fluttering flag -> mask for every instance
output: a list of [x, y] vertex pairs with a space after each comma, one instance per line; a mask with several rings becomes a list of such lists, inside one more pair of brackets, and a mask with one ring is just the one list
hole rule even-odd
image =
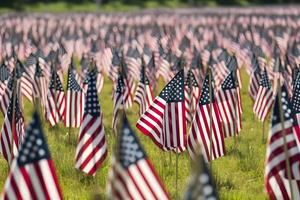
[[75, 78], [75, 74], [73, 73], [72, 69], [68, 69], [68, 81], [67, 85], [66, 104], [65, 121], [65, 126], [68, 127], [80, 127], [82, 121], [84, 106], [84, 99], [85, 101], [84, 94], [82, 90], [82, 89], [78, 83]]
[[234, 135], [239, 133], [241, 130], [241, 112], [238, 98], [236, 82], [234, 77], [233, 72], [230, 72], [228, 76], [226, 77], [221, 86], [221, 88], [218, 92], [216, 97], [217, 99], [219, 109], [222, 122], [224, 126], [224, 133], [225, 137], [230, 137]]
[[17, 155], [21, 145], [24, 135], [25, 131], [24, 124], [24, 120], [17, 95], [12, 98], [11, 99], [7, 110], [7, 114], [5, 115], [4, 122], [1, 132], [0, 137], [0, 153], [1, 153], [10, 165], [13, 159], [16, 155]]
[[[281, 99], [278, 92], [274, 105], [271, 120], [271, 128], [269, 133], [266, 156], [265, 177], [265, 188], [271, 200], [284, 199], [291, 199], [291, 190], [293, 190], [293, 199], [300, 199], [300, 175], [299, 171], [300, 153], [298, 146], [297, 147], [296, 135], [299, 135], [299, 125], [295, 119], [290, 102], [289, 103], [288, 93], [284, 85], [281, 90]], [[279, 108], [281, 104], [283, 108]], [[281, 122], [281, 116], [282, 114], [282, 121]]]
[[152, 89], [150, 85], [150, 83], [146, 74], [145, 69], [144, 63], [142, 63], [141, 73], [140, 75], [140, 79], [136, 92], [134, 100], [139, 106], [140, 116], [147, 110], [152, 103], [153, 102], [153, 98]]
[[75, 167], [85, 173], [89, 175], [95, 175], [97, 169], [101, 166], [107, 155], [107, 143], [105, 138], [105, 134], [104, 127], [102, 119], [102, 114], [98, 98], [96, 86], [96, 74], [95, 69], [89, 72], [88, 77], [88, 86], [82, 123], [80, 129], [76, 150], [76, 162]]
[[253, 108], [253, 110], [258, 119], [264, 122], [271, 108], [274, 101], [273, 98], [273, 91], [271, 86], [269, 82], [268, 75], [266, 70], [265, 69], [261, 76], [260, 84], [259, 85], [259, 89], [256, 98]]
[[110, 173], [109, 172], [108, 189], [107, 193], [108, 195], [108, 199], [132, 199], [165, 200], [170, 198], [163, 185], [153, 166], [145, 152], [142, 147], [137, 137], [131, 128], [125, 116], [122, 122], [121, 129], [118, 134], [118, 141], [117, 141], [115, 154], [112, 161], [112, 165]]
[[188, 122], [191, 122], [194, 115], [195, 110], [197, 101], [199, 97], [200, 91], [200, 89], [196, 79], [192, 71], [193, 70], [188, 70], [187, 76], [185, 82], [185, 101], [186, 113], [186, 117]]
[[125, 100], [124, 99], [125, 92], [128, 92], [128, 90], [125, 90], [125, 86], [124, 82], [123, 77], [122, 75], [119, 75], [117, 82], [117, 83], [113, 97], [114, 97], [113, 102], [113, 112], [112, 123], [112, 127], [115, 133], [117, 133], [118, 116], [119, 112], [125, 109], [125, 105], [124, 104]]
[[49, 122], [51, 126], [53, 126], [60, 122], [64, 120], [65, 114], [65, 96], [61, 81], [59, 77], [56, 72], [53, 72], [52, 75], [48, 90], [46, 108], [46, 118]]
[[54, 199], [58, 200], [62, 199], [62, 194], [59, 186], [58, 181], [56, 174], [54, 165], [50, 155], [50, 152], [43, 134], [43, 131], [41, 126], [41, 122], [37, 113], [35, 112], [32, 120], [28, 127], [27, 126], [25, 137], [20, 149], [19, 153], [13, 161], [11, 165], [9, 174], [4, 186], [4, 189], [1, 195], [0, 199], [10, 200], [21, 199]]
[[[215, 100], [213, 87], [212, 82], [209, 82], [209, 74], [207, 74], [204, 80], [202, 91], [199, 101], [197, 105], [195, 116], [193, 119], [188, 137], [188, 150], [190, 155], [193, 159], [197, 159], [197, 152], [201, 149], [203, 154], [206, 161], [210, 161], [211, 159], [215, 159], [219, 157], [224, 156], [225, 152], [224, 135], [222, 130], [222, 126], [217, 102]], [[211, 88], [211, 95], [210, 93], [209, 88]], [[209, 115], [211, 111], [211, 116]]]
[[197, 153], [195, 162], [194, 160], [193, 162], [193, 166], [189, 181], [188, 187], [186, 193], [184, 197], [184, 200], [217, 200], [219, 199], [216, 186], [213, 178], [209, 170], [207, 165], [204, 160], [202, 154]]
[[150, 137], [156, 145], [160, 148], [164, 150], [172, 150], [179, 153], [186, 150], [186, 124], [187, 124], [185, 112], [184, 89], [184, 71], [180, 70], [175, 76], [164, 88], [156, 98], [144, 114], [140, 118], [137, 123], [137, 128], [144, 134]]

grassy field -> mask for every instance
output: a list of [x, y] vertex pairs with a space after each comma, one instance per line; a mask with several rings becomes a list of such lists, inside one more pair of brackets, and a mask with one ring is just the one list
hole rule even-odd
[[[248, 96], [247, 89], [249, 78], [246, 73], [242, 71], [243, 88], [242, 89], [242, 100], [244, 111], [242, 121], [243, 128], [235, 143], [233, 138], [225, 139], [227, 156], [213, 162], [212, 168], [217, 184], [221, 199], [236, 200], [267, 199], [263, 185], [263, 180], [266, 139], [263, 139], [262, 132], [263, 125], [254, 118], [252, 112], [252, 102]], [[71, 129], [71, 143], [67, 135], [68, 130], [61, 125], [57, 127], [52, 128], [44, 121], [45, 133], [48, 139], [49, 147], [55, 164], [58, 177], [65, 199], [91, 199], [96, 193], [105, 198], [106, 184], [112, 153], [112, 148], [114, 141], [112, 134], [111, 124], [113, 107], [111, 98], [112, 86], [111, 82], [105, 78], [105, 85], [100, 95], [100, 102], [104, 116], [104, 121], [106, 136], [109, 145], [109, 155], [95, 177], [89, 177], [78, 171], [74, 167], [74, 161], [76, 142], [76, 137], [78, 134], [78, 129]], [[176, 154], [167, 152], [161, 152], [150, 140], [135, 129], [145, 149], [173, 198], [175, 197], [175, 166]], [[182, 197], [186, 188], [189, 174], [190, 164], [187, 152], [179, 155], [179, 168], [178, 195]], [[8, 173], [8, 168], [6, 162], [0, 154], [0, 188], [2, 189]], [[131, 109], [126, 111], [133, 128], [138, 117], [138, 108], [136, 104]], [[33, 107], [29, 102], [25, 102], [25, 107], [24, 114], [26, 123], [29, 123]], [[163, 87], [163, 81], [160, 80], [158, 91]], [[0, 117], [1, 125], [4, 117]], [[269, 126], [270, 125], [266, 125], [266, 133]]]
[[[170, 8], [174, 8], [187, 7], [188, 5], [184, 3], [179, 0], [171, 0], [166, 2], [148, 1], [142, 1], [138, 4], [124, 4], [123, 2], [117, 1], [110, 2], [106, 4], [102, 5], [98, 5], [94, 3], [90, 3], [86, 2], [81, 4], [81, 3], [64, 2], [44, 3], [38, 3], [30, 4], [26, 3], [9, 6], [1, 6], [0, 2], [0, 13], [13, 11], [34, 12], [52, 12], [56, 13], [69, 12], [112, 12], [120, 11], [127, 12], [138, 11], [142, 9]], [[216, 5], [214, 2], [208, 2], [206, 4], [211, 6]]]

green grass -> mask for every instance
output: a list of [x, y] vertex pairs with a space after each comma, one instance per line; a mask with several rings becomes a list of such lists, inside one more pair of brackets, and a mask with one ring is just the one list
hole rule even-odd
[[[213, 162], [212, 167], [221, 199], [235, 200], [268, 199], [264, 191], [263, 180], [266, 139], [262, 139], [262, 124], [257, 121], [253, 116], [252, 111], [252, 103], [247, 92], [247, 87], [249, 79], [245, 72], [242, 71], [243, 88], [242, 89], [242, 99], [244, 111], [242, 120], [243, 128], [235, 143], [233, 138], [225, 139], [227, 156]], [[108, 143], [109, 153], [107, 158], [103, 165], [98, 171], [96, 177], [89, 177], [78, 171], [74, 167], [74, 161], [76, 137], [78, 134], [78, 129], [71, 129], [71, 144], [67, 135], [68, 130], [61, 125], [52, 129], [46, 122], [43, 122], [46, 136], [48, 140], [50, 150], [55, 164], [58, 177], [65, 199], [91, 199], [93, 195], [98, 194], [105, 198], [106, 182], [109, 170], [112, 153], [112, 147], [114, 143], [111, 126], [112, 114], [112, 102], [111, 98], [112, 86], [111, 82], [105, 78], [105, 85], [100, 95], [100, 101], [104, 116], [104, 124]], [[151, 140], [137, 131], [134, 125], [138, 118], [138, 108], [135, 104], [131, 109], [126, 111], [133, 128], [136, 132], [155, 167], [173, 198], [175, 197], [175, 166], [176, 156], [174, 153], [162, 152], [151, 142]], [[182, 197], [186, 188], [190, 167], [188, 152], [179, 155], [179, 166], [178, 195]], [[6, 161], [0, 155], [0, 188], [3, 188], [6, 177], [8, 173], [8, 169]], [[30, 121], [33, 105], [26, 101], [24, 113], [26, 124]], [[163, 86], [163, 81], [159, 79], [159, 85], [158, 92]], [[0, 119], [2, 125], [3, 116]]]
[[15, 5], [12, 7], [0, 7], [0, 12], [8, 12], [16, 10], [26, 12], [51, 12], [55, 13], [72, 12], [117, 12], [115, 11], [124, 12], [129, 12], [138, 11], [142, 9], [168, 8], [174, 8], [185, 7], [188, 5], [177, 0], [171, 0], [163, 3], [160, 3], [156, 1], [142, 1], [138, 4], [125, 4], [119, 1], [115, 1], [105, 4], [99, 6], [94, 3], [87, 3], [89, 2], [81, 3], [60, 2], [50, 3], [38, 3], [30, 4], [26, 3]]

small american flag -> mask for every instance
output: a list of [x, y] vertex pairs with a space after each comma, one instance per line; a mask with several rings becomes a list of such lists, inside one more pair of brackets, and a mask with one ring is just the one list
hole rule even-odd
[[50, 123], [52, 126], [56, 125], [59, 121], [64, 120], [65, 112], [65, 97], [62, 85], [59, 77], [56, 72], [53, 72], [52, 77], [50, 82], [47, 96], [46, 113], [46, 118]]
[[1, 97], [0, 98], [0, 108], [4, 116], [6, 115], [7, 111], [7, 110], [12, 93], [12, 91], [14, 86], [15, 72], [13, 71], [12, 77], [11, 75], [7, 83], [4, 91]]
[[[217, 103], [215, 102], [212, 83], [209, 83], [209, 74], [207, 74], [204, 81], [202, 93], [197, 106], [196, 113], [191, 126], [190, 132], [188, 136], [188, 149], [190, 156], [194, 159], [196, 159], [199, 148], [202, 148], [202, 151], [207, 162], [211, 159], [215, 159], [219, 157], [224, 156], [225, 152], [224, 136], [223, 134], [221, 121]], [[212, 92], [210, 97], [209, 90], [210, 86]], [[212, 119], [210, 119], [210, 111]], [[210, 127], [211, 129], [211, 137], [210, 134]], [[210, 126], [210, 121], [212, 123]]]
[[26, 131], [25, 137], [20, 149], [19, 153], [13, 161], [11, 166], [9, 175], [6, 181], [3, 192], [0, 197], [0, 199], [6, 199], [10, 200], [17, 199], [54, 199], [59, 200], [63, 198], [61, 192], [56, 175], [54, 165], [51, 159], [50, 153], [45, 139], [42, 131], [41, 122], [37, 113], [34, 113], [32, 121], [29, 125]]
[[119, 139], [117, 143], [117, 148], [112, 163], [112, 167], [109, 176], [108, 193], [108, 199], [146, 199], [153, 200], [151, 199], [163, 200], [170, 199], [152, 164], [148, 158], [139, 141], [135, 134], [132, 130], [128, 123], [127, 119], [124, 117], [122, 128], [118, 134], [119, 135]]
[[217, 200], [219, 199], [216, 186], [212, 176], [206, 164], [202, 155], [202, 154], [196, 156], [196, 161], [193, 162], [193, 167], [189, 182], [187, 191], [185, 195], [184, 200]]
[[256, 70], [254, 70], [251, 75], [250, 77], [250, 81], [248, 91], [249, 91], [249, 95], [254, 102], [255, 102], [259, 89], [260, 75], [260, 73]]
[[154, 101], [148, 109], [140, 118], [137, 123], [137, 128], [146, 135], [150, 137], [154, 142], [159, 147], [164, 150], [172, 150], [178, 152], [185, 151], [186, 147], [186, 127], [187, 123], [185, 113], [184, 90], [184, 71], [180, 70], [170, 82], [169, 82], [155, 99]]
[[271, 86], [269, 82], [268, 75], [266, 70], [264, 70], [263, 74], [262, 72], [259, 88], [256, 99], [254, 105], [253, 110], [256, 115], [259, 119], [259, 120], [264, 121], [266, 118], [272, 106], [274, 100], [273, 99], [273, 92]]
[[224, 131], [225, 137], [229, 137], [240, 132], [241, 128], [241, 118], [240, 114], [241, 114], [238, 97], [237, 92], [236, 82], [234, 78], [233, 72], [230, 72], [228, 76], [226, 77], [221, 86], [221, 88], [217, 94], [217, 100], [219, 109], [224, 127]]
[[125, 85], [124, 83], [123, 76], [121, 75], [119, 75], [117, 82], [117, 83], [114, 94], [113, 110], [112, 127], [115, 133], [117, 132], [118, 117], [119, 111], [125, 109], [124, 102], [124, 90]]
[[105, 159], [107, 155], [107, 145], [105, 137], [105, 133], [102, 118], [102, 114], [98, 98], [96, 86], [96, 74], [95, 70], [91, 70], [88, 75], [88, 88], [85, 102], [84, 114], [79, 134], [76, 150], [76, 162], [75, 167], [80, 170], [89, 175], [94, 175]]
[[140, 114], [140, 116], [147, 110], [152, 103], [153, 102], [153, 98], [152, 89], [149, 82], [147, 75], [146, 75], [144, 63], [141, 65], [143, 65], [141, 71], [140, 79], [136, 92], [134, 100], [139, 106]]
[[65, 122], [65, 126], [68, 127], [80, 127], [83, 115], [84, 103], [84, 94], [80, 86], [77, 82], [75, 78], [75, 74], [74, 74], [72, 69], [68, 69], [68, 81], [67, 88], [66, 103]]
[[[9, 164], [10, 164], [13, 159], [18, 153], [22, 140], [24, 136], [24, 119], [22, 114], [17, 96], [16, 96], [12, 98], [11, 98], [7, 112], [1, 132], [0, 139], [0, 151]], [[13, 107], [13, 98], [16, 98], [14, 108]], [[15, 119], [13, 119], [13, 115], [15, 115]], [[14, 111], [15, 113], [12, 112]]]
[[186, 117], [188, 122], [191, 122], [194, 115], [194, 113], [196, 106], [197, 101], [200, 95], [200, 89], [196, 79], [192, 70], [188, 70], [188, 71], [185, 83], [185, 101], [186, 113]]
[[[269, 135], [266, 154], [265, 179], [265, 187], [270, 199], [274, 200], [277, 199], [291, 199], [291, 187], [293, 187], [293, 199], [300, 199], [300, 177], [299, 172], [300, 152], [298, 147], [296, 138], [300, 131], [298, 122], [294, 118], [292, 108], [289, 101], [287, 89], [283, 86], [281, 90], [281, 99], [279, 99], [279, 95], [276, 97], [273, 109], [271, 120], [271, 127]], [[282, 125], [280, 114], [280, 107], [279, 100], [282, 104], [283, 120], [284, 128]], [[287, 169], [291, 171], [291, 181], [289, 181]], [[288, 161], [290, 165], [290, 169], [288, 169], [286, 161]], [[286, 146], [286, 152], [285, 149], [285, 144]]]

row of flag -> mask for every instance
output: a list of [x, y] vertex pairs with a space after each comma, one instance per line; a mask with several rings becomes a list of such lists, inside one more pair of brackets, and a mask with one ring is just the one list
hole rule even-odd
[[[21, 16], [15, 15], [3, 15], [0, 19], [1, 64], [0, 69], [0, 109], [5, 118], [0, 137], [0, 152], [8, 162], [11, 171], [2, 195], [4, 199], [34, 198], [60, 199], [62, 196], [48, 149], [40, 125], [38, 114], [34, 114], [32, 124], [25, 128], [23, 114], [25, 98], [41, 108], [41, 113], [52, 127], [61, 122], [68, 128], [79, 128], [75, 157], [75, 167], [88, 175], [94, 175], [108, 155], [107, 142], [103, 122], [103, 115], [97, 95], [101, 93], [104, 83], [104, 77], [108, 77], [113, 85], [112, 99], [113, 103], [112, 127], [117, 143], [109, 180], [110, 199], [169, 199], [169, 196], [126, 119], [126, 110], [131, 108], [134, 102], [139, 105], [139, 118], [135, 126], [141, 133], [149, 137], [158, 148], [164, 151], [172, 151], [177, 154], [187, 151], [194, 161], [203, 162], [200, 153], [206, 163], [224, 156], [226, 152], [225, 138], [237, 137], [242, 129], [243, 110], [241, 95], [242, 82], [240, 73], [243, 67], [251, 78], [248, 87], [250, 97], [253, 101], [253, 113], [260, 120], [265, 122], [272, 108], [271, 125], [268, 142], [265, 175], [266, 190], [271, 199], [297, 199], [299, 195], [298, 187], [299, 163], [299, 114], [300, 74], [298, 69], [300, 37], [298, 33], [299, 12], [298, 8], [289, 8], [289, 14], [266, 7], [269, 15], [265, 15], [265, 9], [258, 9], [254, 12], [250, 9], [225, 9], [212, 11], [180, 10], [175, 13], [153, 13], [113, 15], [82, 14], [66, 15], [63, 19], [59, 16], [38, 14]], [[199, 192], [198, 184], [211, 184], [211, 179], [200, 178], [196, 180], [192, 178], [186, 199], [192, 199], [196, 196], [217, 196], [215, 188], [208, 194]], [[199, 176], [209, 176], [205, 164], [201, 163], [203, 171], [196, 170]], [[157, 91], [159, 78], [163, 79], [166, 84], [161, 91]], [[53, 179], [45, 180], [44, 173], [52, 174]], [[67, 86], [64, 92], [64, 78], [67, 74]], [[80, 59], [80, 68], [75, 65]], [[46, 167], [37, 167], [35, 162]], [[34, 170], [29, 167], [33, 162]], [[175, 25], [170, 21], [177, 21]]]

